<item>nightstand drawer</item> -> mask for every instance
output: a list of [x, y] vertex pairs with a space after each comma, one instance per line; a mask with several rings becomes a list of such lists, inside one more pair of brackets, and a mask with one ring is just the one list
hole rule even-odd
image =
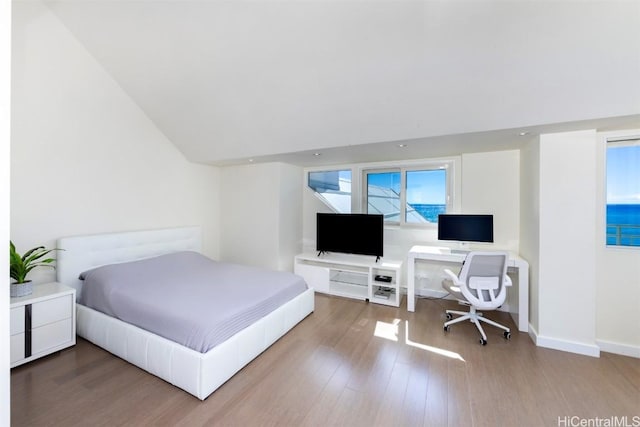
[[19, 333], [21, 334], [12, 335], [10, 339], [10, 364], [24, 358], [25, 356], [25, 333]]
[[[19, 307], [13, 308], [10, 311], [10, 335], [14, 335], [26, 332], [25, 331], [25, 319], [24, 315], [25, 311], [24, 305]], [[23, 339], [24, 341], [24, 334]]]
[[72, 319], [70, 318], [64, 320], [46, 325], [32, 330], [32, 354], [35, 355], [48, 349], [72, 341]]
[[73, 345], [76, 341], [75, 330], [75, 289], [56, 282], [33, 285], [33, 292], [29, 295], [11, 298], [10, 315], [10, 364], [12, 368]]
[[67, 319], [72, 318], [72, 299], [70, 295], [66, 295], [64, 296], [55, 298], [35, 303], [32, 306], [32, 320], [31, 324], [33, 329], [37, 328], [41, 326]]

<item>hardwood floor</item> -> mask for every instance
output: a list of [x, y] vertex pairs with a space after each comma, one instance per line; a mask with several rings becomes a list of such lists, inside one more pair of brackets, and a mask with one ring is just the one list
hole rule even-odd
[[499, 330], [486, 326], [489, 343], [484, 347], [478, 344], [478, 332], [467, 322], [453, 326], [449, 334], [442, 331], [443, 309], [457, 306], [449, 301], [418, 300], [415, 312], [345, 299], [317, 295], [315, 312], [232, 378], [203, 402], [79, 338], [75, 347], [11, 370], [12, 426], [197, 425], [421, 426], [559, 426], [559, 420], [575, 416], [584, 419], [619, 417], [627, 416], [627, 422], [640, 421], [640, 360], [604, 353], [599, 359], [535, 347], [527, 334], [519, 333], [506, 313], [493, 312], [487, 316], [512, 326], [512, 340], [504, 340]]

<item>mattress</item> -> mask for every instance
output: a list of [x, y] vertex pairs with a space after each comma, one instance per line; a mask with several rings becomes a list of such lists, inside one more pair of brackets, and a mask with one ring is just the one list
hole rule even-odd
[[179, 252], [138, 261], [103, 266], [81, 273], [80, 278], [84, 281], [80, 304], [86, 306], [141, 328], [199, 352], [205, 353], [306, 290], [307, 286], [302, 278], [291, 273], [275, 271], [214, 261], [196, 252]]

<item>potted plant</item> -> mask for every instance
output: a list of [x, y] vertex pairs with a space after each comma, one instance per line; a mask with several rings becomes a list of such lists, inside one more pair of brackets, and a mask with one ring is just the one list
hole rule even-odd
[[48, 258], [42, 259], [49, 253], [59, 249], [46, 249], [43, 245], [26, 251], [22, 256], [16, 252], [15, 245], [10, 240], [10, 277], [14, 280], [10, 286], [11, 297], [18, 297], [28, 295], [32, 293], [32, 281], [26, 279], [30, 271], [37, 267], [44, 266], [55, 268], [53, 264], [56, 260], [53, 258]]

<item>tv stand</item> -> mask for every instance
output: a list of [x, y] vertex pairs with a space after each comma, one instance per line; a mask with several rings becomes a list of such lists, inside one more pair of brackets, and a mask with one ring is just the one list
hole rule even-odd
[[370, 257], [358, 255], [327, 253], [317, 257], [314, 253], [298, 254], [294, 259], [294, 272], [304, 278], [308, 285], [318, 292], [336, 296], [358, 299], [386, 305], [398, 307], [400, 303], [400, 286], [402, 261], [377, 258], [375, 261]]

